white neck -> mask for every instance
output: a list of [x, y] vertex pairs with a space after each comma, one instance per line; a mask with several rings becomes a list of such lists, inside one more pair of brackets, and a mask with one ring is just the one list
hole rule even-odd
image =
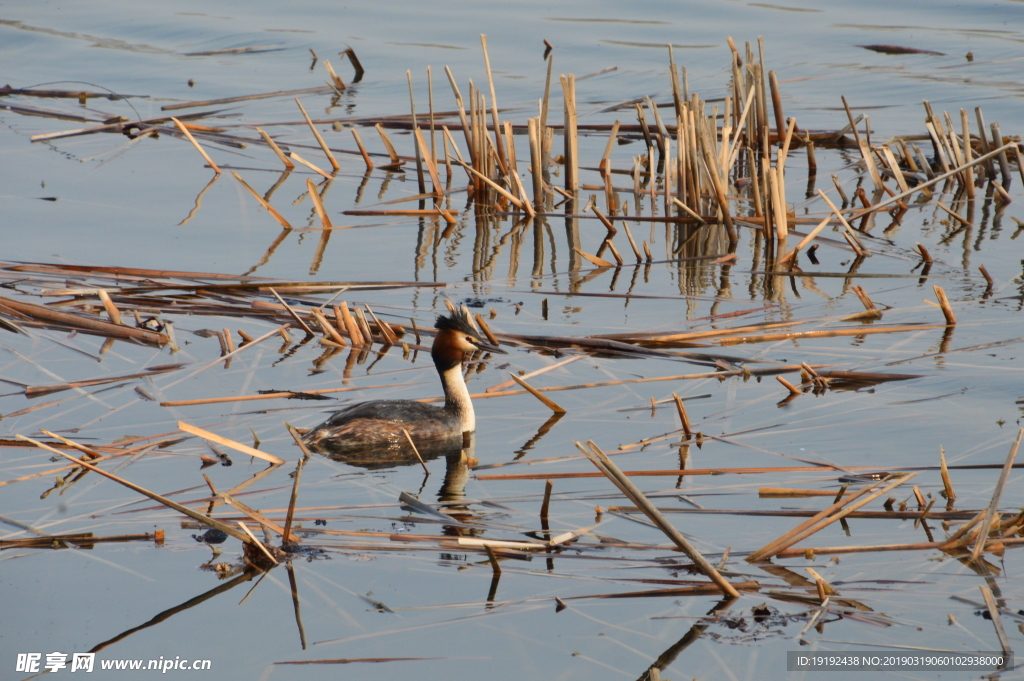
[[462, 367], [461, 363], [445, 371], [439, 371], [445, 397], [445, 410], [458, 416], [460, 420], [462, 432], [475, 432], [475, 414], [470, 396], [462, 374]]

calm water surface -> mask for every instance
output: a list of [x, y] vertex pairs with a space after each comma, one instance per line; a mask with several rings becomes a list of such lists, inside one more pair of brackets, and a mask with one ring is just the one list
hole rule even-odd
[[[687, 70], [689, 90], [710, 101], [729, 94], [729, 35], [740, 46], [764, 36], [766, 63], [780, 78], [785, 113], [809, 130], [837, 130], [847, 123], [840, 96], [869, 117], [874, 140], [924, 133], [922, 99], [954, 117], [977, 106], [1009, 136], [1023, 132], [1021, 2], [730, 3], [245, 3], [0, 3], [1, 80], [11, 86], [103, 90], [139, 96], [115, 101], [4, 97], [0, 104], [57, 112], [65, 119], [0, 110], [3, 261], [134, 267], [306, 281], [395, 281], [445, 284], [345, 293], [396, 323], [428, 326], [445, 301], [483, 301], [500, 333], [561, 336], [693, 329], [807, 319], [834, 321], [863, 309], [849, 287], [860, 284], [886, 311], [885, 324], [941, 323], [931, 285], [944, 286], [961, 321], [954, 330], [783, 341], [711, 349], [740, 359], [835, 364], [837, 368], [909, 373], [921, 378], [778, 403], [785, 393], [773, 378], [633, 383], [553, 394], [569, 413], [552, 425], [549, 411], [527, 395], [479, 401], [475, 457], [482, 466], [521, 462], [476, 473], [589, 472], [587, 461], [525, 462], [574, 454], [573, 440], [593, 439], [606, 450], [673, 431], [679, 422], [671, 403], [644, 409], [679, 392], [699, 431], [728, 438], [688, 449], [688, 468], [800, 466], [808, 462], [885, 468], [936, 464], [941, 445], [951, 465], [1001, 464], [1017, 431], [1024, 366], [1020, 344], [948, 352], [1021, 337], [1020, 175], [1014, 174], [1005, 211], [979, 199], [972, 228], [957, 232], [936, 202], [911, 206], [899, 226], [877, 219], [872, 255], [857, 273], [894, 276], [766, 279], [754, 230], [742, 231], [735, 265], [666, 263], [601, 271], [580, 266], [561, 218], [518, 229], [509, 218], [476, 220], [462, 190], [451, 195], [460, 220], [452, 231], [425, 219], [342, 216], [341, 212], [416, 196], [414, 174], [364, 173], [359, 155], [340, 155], [341, 169], [322, 197], [337, 229], [325, 244], [305, 194], [308, 172], [297, 170], [274, 189], [271, 201], [297, 229], [286, 234], [226, 171], [216, 182], [192, 146], [170, 135], [137, 141], [104, 133], [33, 143], [31, 136], [100, 124], [112, 117], [155, 119], [168, 104], [322, 86], [328, 58], [347, 82], [353, 70], [337, 53], [354, 47], [367, 73], [341, 95], [302, 94], [303, 105], [318, 121], [406, 114], [409, 70], [418, 113], [428, 109], [427, 65], [432, 66], [434, 109], [454, 109], [445, 64], [463, 89], [487, 84], [478, 35], [487, 34], [498, 104], [517, 126], [536, 115], [545, 80], [544, 39], [553, 44], [554, 74], [576, 73], [581, 124], [635, 123], [632, 109], [611, 107], [644, 96], [668, 104], [667, 44]], [[1024, 608], [1015, 551], [990, 559], [992, 575], [933, 550], [777, 560], [766, 570], [732, 557], [726, 567], [763, 585], [709, 620], [713, 597], [570, 598], [659, 588], [688, 576], [675, 551], [593, 547], [504, 562], [498, 584], [482, 555], [349, 535], [311, 536], [306, 542], [326, 550], [261, 577], [219, 577], [206, 564], [241, 565], [239, 542], [229, 538], [216, 558], [180, 516], [94, 474], [48, 495], [54, 475], [0, 487], [0, 540], [33, 536], [18, 523], [45, 533], [93, 532], [98, 537], [165, 530], [167, 541], [100, 544], [86, 549], [0, 551], [5, 626], [0, 633], [0, 677], [14, 679], [17, 654], [99, 650], [97, 659], [208, 659], [220, 679], [309, 679], [408, 674], [423, 678], [642, 678], [657, 660], [664, 678], [782, 678], [787, 650], [848, 650], [890, 644], [962, 651], [999, 649], [992, 623], [978, 615], [979, 584], [988, 584], [1011, 613]], [[219, 356], [217, 340], [192, 331], [240, 327], [255, 338], [274, 326], [255, 318], [173, 315], [179, 352], [119, 342], [99, 355], [102, 338], [51, 331], [0, 335], [0, 414], [68, 396], [75, 398], [0, 422], [4, 439], [48, 429], [91, 444], [173, 432], [179, 419], [282, 456], [290, 463], [263, 476], [264, 463], [233, 454], [234, 465], [204, 470], [221, 492], [258, 476], [239, 499], [277, 519], [287, 505], [297, 451], [281, 421], [308, 428], [349, 399], [433, 397], [439, 389], [425, 353], [406, 359], [398, 349], [347, 367], [347, 351], [321, 362], [323, 347], [262, 344], [186, 381], [175, 371], [84, 397], [66, 392], [28, 402], [19, 387], [124, 375], [176, 361], [198, 368]], [[299, 502], [303, 525], [398, 535], [467, 534], [396, 503], [402, 490], [428, 501], [467, 498], [456, 514], [485, 538], [524, 540], [537, 530], [543, 480], [486, 481], [442, 458], [429, 461], [430, 478], [417, 466], [367, 468], [314, 456], [303, 473]], [[661, 507], [721, 509], [822, 509], [824, 499], [759, 499], [762, 485], [838, 490], [837, 473], [639, 478]], [[205, 512], [207, 494], [198, 459], [211, 449], [195, 438], [124, 464], [117, 474]], [[198, 122], [252, 138], [254, 123], [326, 167], [290, 96], [187, 109], [221, 112]], [[761, 547], [800, 520], [736, 515], [671, 515], [710, 560]], [[709, 369], [670, 359], [589, 356], [532, 380], [543, 387], [698, 373]], [[593, 525], [596, 506], [625, 505], [603, 478], [556, 479], [550, 526], [554, 533]], [[927, 542], [914, 520], [858, 520], [808, 539], [813, 546]], [[338, 387], [343, 378], [352, 386], [387, 385], [327, 403], [257, 402], [161, 408], [162, 401]], [[265, 194], [281, 179], [280, 164], [265, 147], [206, 144], [212, 156]], [[512, 347], [510, 356], [471, 375], [473, 393], [562, 359]], [[808, 566], [831, 582], [859, 616], [835, 618], [796, 641], [817, 598]], [[958, 509], [979, 509], [989, 501], [997, 470], [954, 470]], [[789, 158], [786, 193], [798, 217], [823, 215], [821, 202], [808, 199], [807, 159], [801, 149]], [[681, 453], [676, 436], [617, 459], [626, 470], [679, 468]], [[40, 449], [0, 448], [3, 481], [57, 468]], [[850, 152], [819, 150], [816, 185], [832, 193], [832, 173], [851, 191], [858, 180]], [[599, 534], [635, 544], [666, 544], [658, 530], [606, 513]], [[633, 223], [634, 235], [664, 261], [684, 237], [661, 223]], [[823, 245], [807, 272], [846, 273], [850, 251]], [[605, 133], [581, 137], [582, 164], [595, 167], [608, 137]], [[605, 230], [589, 219], [579, 225], [580, 250], [596, 253]], [[939, 474], [925, 470], [913, 482], [941, 508]], [[333, 148], [355, 150], [350, 132], [318, 125]], [[923, 242], [936, 260], [927, 278], [919, 278], [914, 244]], [[615, 146], [612, 166], [627, 169], [642, 143]], [[892, 55], [859, 48], [881, 43], [943, 53]], [[416, 658], [416, 660], [282, 666], [281, 661]], [[1000, 507], [1021, 506], [1019, 475], [1012, 474]], [[37, 289], [5, 280], [9, 296], [40, 302]], [[702, 236], [692, 254], [724, 253], [725, 244]], [[188, 53], [257, 46], [257, 53], [193, 56]], [[400, 155], [413, 154], [410, 135], [392, 131]], [[384, 151], [372, 127], [359, 129], [371, 152]], [[1015, 617], [1003, 616], [1013, 646], [1022, 642]], [[550, 120], [561, 123], [561, 97], [555, 82]], [[977, 267], [983, 263], [995, 281], [989, 296]], [[806, 594], [810, 603], [774, 597], [769, 591]], [[758, 622], [750, 610], [764, 602], [773, 616]], [[915, 508], [911, 490], [892, 493]], [[126, 676], [96, 669], [95, 678]], [[517, 135], [521, 163], [528, 143]]]

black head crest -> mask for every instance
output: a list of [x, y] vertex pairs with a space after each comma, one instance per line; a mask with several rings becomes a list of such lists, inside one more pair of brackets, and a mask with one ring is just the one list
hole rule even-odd
[[465, 313], [461, 309], [449, 315], [442, 315], [438, 316], [435, 322], [435, 328], [439, 330], [446, 329], [450, 329], [460, 333], [465, 333], [479, 339], [479, 333], [474, 327]]

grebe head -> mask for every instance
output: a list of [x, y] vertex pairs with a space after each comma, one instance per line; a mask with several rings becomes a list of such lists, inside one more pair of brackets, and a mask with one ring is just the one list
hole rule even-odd
[[432, 345], [431, 354], [436, 366], [443, 371], [454, 367], [460, 364], [469, 356], [478, 350], [483, 350], [496, 353], [507, 354], [504, 350], [490, 343], [480, 335], [470, 322], [468, 316], [460, 310], [448, 315], [443, 315], [436, 318], [435, 327], [438, 332]]

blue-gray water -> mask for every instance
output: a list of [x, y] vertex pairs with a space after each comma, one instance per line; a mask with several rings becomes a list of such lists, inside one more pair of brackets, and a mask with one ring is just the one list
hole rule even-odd
[[[581, 123], [635, 122], [631, 109], [601, 110], [643, 96], [670, 102], [666, 43], [687, 71], [690, 90], [709, 100], [727, 95], [730, 35], [739, 47], [764, 36], [766, 65], [779, 75], [785, 112], [808, 130], [837, 130], [847, 123], [840, 96], [869, 117], [874, 139], [924, 133], [922, 99], [954, 116], [977, 106], [1008, 135], [1021, 134], [1022, 3], [477, 3], [0, 3], [0, 52], [4, 85], [112, 91], [146, 97], [117, 101], [0, 97], [5, 103], [83, 116], [87, 123], [0, 111], [3, 260], [210, 272], [291, 280], [443, 282], [446, 286], [345, 293], [395, 322], [428, 325], [447, 300], [485, 299], [498, 332], [558, 336], [713, 328], [708, 316], [771, 307], [713, 325], [843, 317], [863, 309], [848, 285], [858, 284], [888, 310], [883, 324], [942, 323], [931, 285], [944, 286], [961, 321], [949, 337], [941, 329], [712, 348], [738, 357], [909, 373], [923, 378], [777, 403], [786, 393], [772, 378], [635, 383], [551, 394], [569, 413], [535, 441], [551, 412], [527, 395], [478, 401], [477, 460], [485, 465], [573, 455], [573, 441], [592, 439], [607, 450], [677, 429], [675, 407], [622, 411], [681, 394], [688, 409], [700, 431], [729, 438], [690, 448], [688, 468], [799, 466], [805, 460], [851, 466], [934, 465], [941, 445], [951, 465], [1002, 463], [1017, 430], [1022, 369], [1019, 344], [940, 355], [890, 367], [887, 362], [1017, 338], [1020, 332], [1020, 178], [1015, 171], [1004, 215], [979, 208], [975, 227], [945, 241], [950, 218], [932, 203], [910, 211], [886, 237], [860, 273], [916, 275], [913, 244], [923, 242], [937, 260], [928, 278], [796, 278], [769, 292], [756, 264], [752, 230], [742, 232], [735, 266], [663, 264], [582, 278], [574, 271], [562, 219], [516, 232], [511, 221], [476, 221], [461, 192], [451, 198], [460, 222], [449, 236], [428, 221], [340, 215], [418, 193], [414, 179], [374, 172], [364, 187], [362, 159], [350, 154], [323, 199], [337, 229], [317, 262], [320, 233], [294, 231], [271, 250], [282, 229], [226, 171], [195, 203], [213, 175], [190, 144], [168, 135], [136, 141], [106, 133], [31, 144], [30, 136], [93, 125], [113, 116], [152, 118], [173, 103], [321, 86], [327, 59], [348, 82], [353, 70], [337, 53], [352, 46], [367, 72], [336, 101], [323, 94], [301, 96], [312, 118], [395, 116], [409, 111], [408, 69], [420, 115], [428, 109], [427, 70], [432, 67], [435, 109], [454, 109], [446, 64], [466, 95], [469, 80], [487, 89], [479, 36], [486, 33], [501, 117], [524, 125], [544, 91], [543, 39], [554, 45], [553, 122], [562, 121], [558, 73], [599, 74], [577, 82]], [[362, 549], [352, 535], [307, 540], [329, 548], [328, 558], [294, 562], [306, 648], [301, 645], [287, 572], [277, 568], [241, 603], [253, 579], [105, 646], [96, 659], [209, 658], [218, 678], [307, 679], [408, 674], [423, 678], [638, 678], [662, 656], [665, 679], [780, 677], [811, 605], [774, 598], [769, 590], [816, 594], [805, 566], [819, 571], [846, 598], [872, 609], [807, 633], [813, 651], [891, 644], [954, 650], [996, 650], [993, 624], [953, 595], [980, 602], [979, 583], [993, 587], [1010, 612], [1021, 608], [1013, 548], [986, 580], [958, 560], [934, 551], [778, 560], [772, 574], [734, 557], [727, 566], [763, 588], [729, 606], [729, 623], [700, 620], [718, 601], [711, 597], [578, 599], [556, 614], [554, 598], [662, 588], [645, 580], [679, 580], [671, 550], [613, 548], [505, 561], [493, 606], [486, 605], [493, 577], [483, 556], [392, 542], [393, 551]], [[15, 678], [16, 654], [87, 651], [225, 583], [201, 567], [212, 555], [176, 514], [94, 474], [42, 498], [55, 475], [0, 487], [0, 515], [47, 533], [92, 532], [99, 536], [166, 530], [166, 543], [99, 544], [93, 549], [5, 549], [0, 554], [5, 623], [0, 635], [0, 677]], [[137, 385], [161, 401], [338, 387], [345, 371], [345, 352], [312, 370], [323, 349], [312, 343], [283, 357], [276, 339], [181, 383], [178, 371], [0, 421], [4, 438], [50, 430], [93, 445], [175, 431], [179, 419], [280, 455], [290, 463], [253, 483], [239, 500], [280, 518], [299, 453], [281, 423], [312, 427], [332, 406], [276, 401], [166, 408], [139, 396]], [[274, 326], [255, 319], [176, 315], [177, 353], [119, 342], [100, 356], [100, 338], [52, 331], [0, 335], [1, 415], [65, 395], [26, 400], [18, 387], [135, 373], [147, 366], [189, 361], [188, 372], [218, 357], [217, 340], [189, 332], [228, 327], [259, 336]], [[433, 459], [426, 482], [418, 465], [369, 471], [314, 456], [303, 473], [299, 502], [306, 527], [324, 517], [328, 529], [437, 535], [438, 525], [402, 521], [401, 490], [435, 501], [442, 487], [444, 459]], [[687, 508], [679, 492], [710, 509], [824, 508], [824, 499], [758, 499], [761, 485], [838, 489], [835, 472], [774, 475], [639, 479], [643, 491], [666, 493], [658, 505]], [[470, 476], [465, 498], [502, 504], [469, 506], [488, 538], [523, 540], [521, 528], [536, 529], [543, 481], [482, 481]], [[183, 502], [208, 496], [197, 458], [211, 450], [195, 438], [133, 461], [118, 474]], [[791, 518], [672, 514], [671, 519], [717, 562], [725, 548], [750, 552], [800, 522]], [[434, 396], [439, 390], [425, 354], [408, 360], [397, 348], [353, 368], [351, 385], [393, 385], [343, 398]], [[697, 373], [707, 369], [664, 358], [587, 357], [531, 381], [549, 386]], [[288, 143], [315, 144], [306, 127], [274, 125], [302, 120], [291, 97], [210, 106], [231, 117], [197, 121], [251, 136], [256, 123]], [[550, 526], [556, 532], [593, 525], [594, 507], [627, 504], [604, 479], [556, 479]], [[838, 523], [806, 542], [811, 546], [924, 542], [928, 537], [913, 521], [855, 520], [848, 538]], [[262, 196], [281, 177], [277, 159], [262, 145], [238, 149], [206, 144], [215, 160], [238, 171]], [[275, 191], [271, 202], [299, 229], [319, 226], [304, 195], [308, 173], [299, 168]], [[473, 393], [557, 359], [510, 346], [511, 355], [469, 379]], [[998, 470], [954, 470], [958, 508], [977, 509], [987, 504]], [[61, 466], [39, 449], [0, 448], [0, 479], [7, 480]], [[679, 451], [673, 438], [617, 459], [626, 470], [678, 468]], [[802, 203], [808, 175], [803, 150], [789, 157], [787, 196], [799, 215], [823, 215], [820, 201]], [[657, 530], [607, 514], [598, 533], [638, 544], [666, 544]], [[820, 149], [817, 186], [832, 192], [830, 174], [854, 187], [853, 155]], [[234, 466], [205, 469], [220, 492], [237, 486], [266, 467], [233, 453]], [[589, 472], [590, 463], [574, 459], [550, 464], [514, 465], [479, 472]], [[660, 260], [675, 237], [663, 224], [632, 223]], [[846, 272], [849, 252], [822, 246], [817, 272]], [[440, 659], [275, 667], [274, 662], [400, 657]], [[605, 231], [592, 219], [581, 226], [582, 250], [597, 251]], [[750, 608], [765, 602], [796, 620], [755, 623]], [[938, 472], [926, 471], [913, 481], [943, 508]], [[582, 138], [584, 165], [596, 166], [607, 135]], [[879, 43], [945, 53], [888, 55], [857, 47]], [[185, 53], [267, 45], [275, 51], [197, 57]], [[351, 133], [322, 126], [329, 145], [353, 151]], [[627, 169], [641, 144], [616, 146], [612, 165]], [[1020, 506], [1019, 476], [1012, 474], [1000, 507]], [[238, 563], [241, 544], [230, 538], [217, 562]], [[395, 132], [399, 154], [412, 155], [411, 136]], [[569, 292], [648, 295], [653, 298], [565, 296]], [[383, 149], [372, 128], [360, 129], [371, 152]], [[1021, 643], [1016, 620], [1003, 616], [1012, 644]], [[4, 523], [0, 539], [32, 536]], [[996, 281], [987, 300], [980, 263]], [[299, 153], [326, 168], [316, 148]], [[54, 340], [103, 358], [95, 363]], [[916, 509], [910, 489], [892, 493]], [[517, 136], [520, 163], [527, 155], [525, 138]]]

